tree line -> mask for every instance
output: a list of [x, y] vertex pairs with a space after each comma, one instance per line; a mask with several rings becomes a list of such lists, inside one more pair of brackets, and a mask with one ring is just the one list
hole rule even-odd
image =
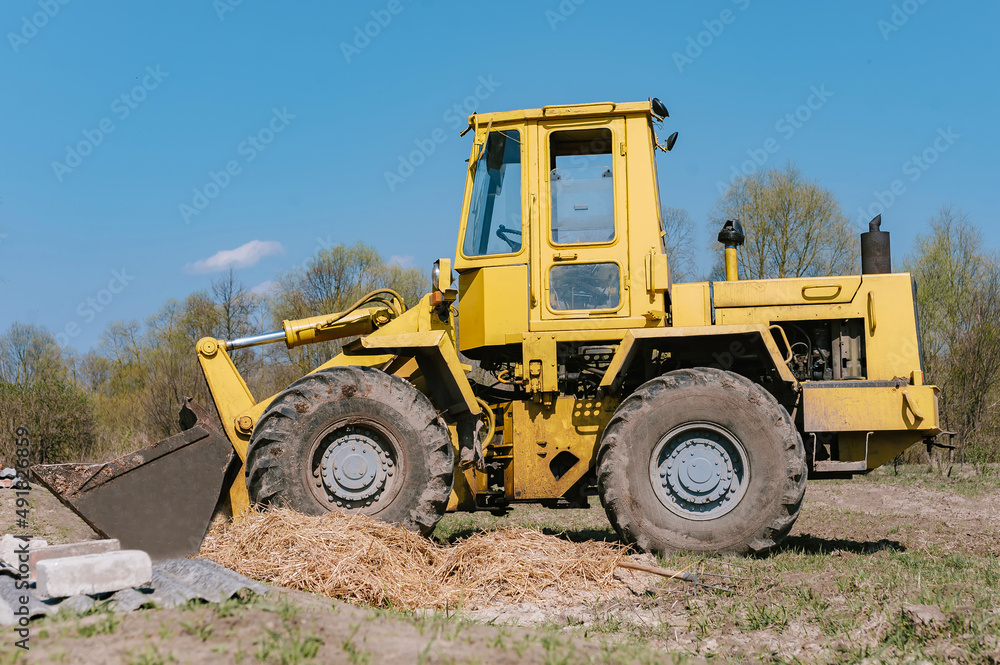
[[[261, 295], [247, 289], [232, 269], [182, 300], [170, 300], [144, 321], [114, 321], [104, 329], [98, 347], [82, 354], [58, 344], [49, 330], [16, 322], [0, 335], [0, 425], [6, 433], [26, 424], [32, 434], [32, 463], [110, 459], [179, 431], [177, 415], [184, 396], [191, 396], [211, 410], [214, 406], [193, 350], [201, 336], [232, 339], [280, 328], [280, 321], [341, 311], [371, 289], [395, 288], [411, 306], [426, 292], [426, 275], [421, 270], [393, 265], [367, 244], [322, 249], [301, 267], [279, 276], [269, 293]], [[926, 378], [942, 387], [941, 410], [944, 428], [952, 431], [960, 456], [983, 467], [1000, 462], [1000, 278], [1000, 258], [986, 246], [981, 229], [960, 210], [944, 207], [934, 214], [899, 267], [915, 276]], [[724, 269], [714, 235], [726, 219], [740, 219], [748, 237], [738, 256], [741, 279], [857, 274], [860, 265], [859, 230], [843, 213], [834, 194], [790, 164], [734, 179], [707, 220], [715, 263], [700, 262], [695, 224], [686, 210], [666, 207], [662, 211], [664, 243], [675, 281], [724, 279]], [[339, 341], [291, 349], [279, 343], [233, 351], [232, 358], [256, 397], [274, 394], [340, 351]], [[13, 435], [0, 439], [0, 460], [9, 465], [13, 460]], [[907, 456], [912, 462], [927, 454], [915, 446]]]
[[[180, 431], [178, 413], [184, 398], [190, 396], [214, 413], [214, 404], [194, 352], [196, 341], [204, 336], [233, 339], [279, 328], [282, 320], [341, 311], [372, 290], [386, 287], [396, 289], [411, 306], [426, 292], [424, 271], [390, 264], [372, 247], [360, 242], [352, 246], [340, 245], [319, 251], [303, 267], [279, 276], [269, 293], [261, 295], [248, 289], [232, 269], [212, 281], [208, 289], [194, 292], [182, 300], [168, 300], [147, 320], [114, 321], [104, 329], [97, 347], [83, 354], [59, 345], [51, 333], [42, 327], [14, 322], [0, 337], [0, 427], [8, 433], [23, 425], [29, 428], [31, 463], [108, 460]], [[230, 354], [254, 395], [260, 397], [275, 393], [340, 351], [340, 341], [288, 349], [281, 343], [236, 350]], [[13, 437], [0, 439], [0, 460], [9, 466], [14, 460]]]

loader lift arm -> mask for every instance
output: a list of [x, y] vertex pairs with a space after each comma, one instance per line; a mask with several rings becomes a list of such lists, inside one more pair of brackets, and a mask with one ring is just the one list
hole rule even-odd
[[256, 401], [229, 355], [228, 350], [283, 341], [289, 349], [302, 345], [362, 336], [345, 347], [342, 353], [317, 368], [313, 372], [330, 367], [350, 365], [379, 368], [409, 380], [431, 396], [444, 414], [452, 420], [464, 415], [478, 416], [481, 410], [457, 355], [453, 323], [449, 311], [442, 321], [442, 306], [434, 303], [433, 293], [425, 296], [416, 307], [406, 310], [402, 299], [395, 291], [384, 289], [367, 294], [344, 312], [284, 322], [281, 331], [228, 341], [207, 337], [197, 343], [198, 357], [228, 438], [240, 459], [241, 469], [227, 489], [234, 517], [243, 514], [251, 504], [244, 479], [248, 445], [255, 425], [275, 396]]

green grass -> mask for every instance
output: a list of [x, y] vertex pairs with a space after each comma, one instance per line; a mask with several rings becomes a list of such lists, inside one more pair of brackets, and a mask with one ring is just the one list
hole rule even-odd
[[170, 663], [177, 663], [176, 659], [171, 653], [161, 654], [157, 646], [153, 645], [147, 647], [143, 650], [138, 652], [131, 650], [125, 652], [125, 662], [129, 665], [166, 665]]
[[181, 622], [180, 625], [186, 633], [197, 637], [200, 641], [205, 642], [212, 636], [214, 629], [211, 617], [205, 617], [200, 620], [189, 622]]
[[122, 617], [107, 609], [104, 609], [89, 615], [85, 615], [77, 624], [77, 634], [81, 637], [87, 638], [97, 635], [114, 633], [122, 621]]
[[[263, 634], [257, 643], [257, 648], [254, 655], [258, 662], [265, 663], [275, 663], [279, 665], [296, 665], [313, 661], [317, 656], [324, 640], [310, 632], [304, 631], [299, 627], [292, 625], [288, 620], [282, 620], [281, 630], [273, 630], [269, 628], [263, 628]], [[352, 664], [358, 662], [351, 659]]]
[[951, 476], [947, 475], [948, 465], [943, 471], [923, 465], [899, 465], [897, 474], [890, 463], [874, 471], [869, 475], [846, 481], [823, 481], [839, 483], [872, 483], [881, 485], [919, 487], [942, 492], [954, 493], [967, 498], [976, 498], [997, 492], [1000, 488], [1000, 468], [987, 475], [978, 474], [972, 464], [951, 464]]
[[367, 665], [371, 663], [373, 654], [359, 647], [355, 642], [355, 638], [360, 628], [360, 624], [355, 624], [352, 629], [350, 634], [342, 641], [341, 646], [348, 658], [349, 662], [353, 665]]

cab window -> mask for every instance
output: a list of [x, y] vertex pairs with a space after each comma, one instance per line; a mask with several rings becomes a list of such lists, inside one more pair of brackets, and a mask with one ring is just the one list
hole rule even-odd
[[551, 309], [558, 311], [580, 310], [617, 309], [620, 303], [620, 277], [618, 264], [609, 262], [552, 266], [549, 275]]
[[552, 244], [589, 244], [610, 242], [615, 238], [612, 144], [612, 132], [604, 128], [551, 132], [550, 140], [551, 238]]
[[462, 253], [470, 257], [520, 252], [522, 244], [521, 199], [521, 165], [519, 132], [512, 130], [491, 132], [474, 166], [475, 170]]

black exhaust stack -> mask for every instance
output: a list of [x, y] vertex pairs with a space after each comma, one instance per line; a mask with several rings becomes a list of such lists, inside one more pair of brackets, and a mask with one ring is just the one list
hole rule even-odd
[[861, 234], [862, 270], [862, 274], [886, 274], [892, 272], [890, 243], [890, 232], [880, 231], [881, 215], [877, 215], [869, 224], [869, 231]]

